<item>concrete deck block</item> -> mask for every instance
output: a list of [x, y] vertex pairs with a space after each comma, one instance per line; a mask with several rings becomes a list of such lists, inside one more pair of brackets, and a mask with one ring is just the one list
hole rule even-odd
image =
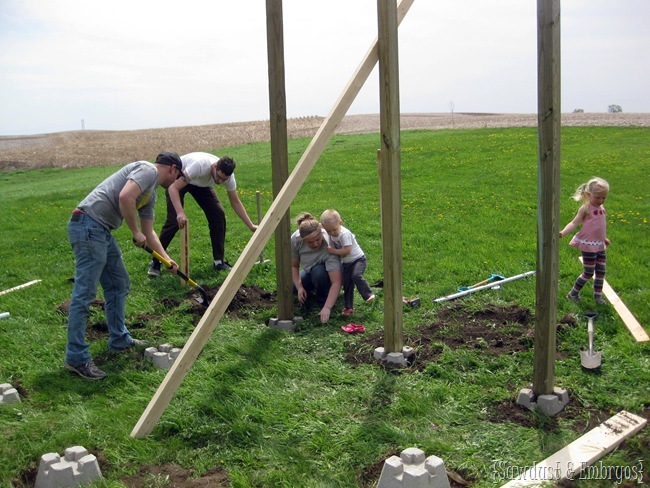
[[544, 395], [540, 395], [536, 398], [533, 392], [532, 388], [525, 388], [520, 391], [518, 395], [517, 403], [530, 410], [538, 410], [550, 416], [554, 416], [561, 412], [565, 406], [569, 403], [569, 398], [567, 390], [555, 386], [551, 394]]
[[439, 458], [435, 456], [425, 457], [425, 452], [417, 448], [407, 448], [398, 456], [392, 456], [386, 460], [378, 483], [377, 488], [450, 488], [450, 484], [445, 470], [443, 461]]
[[83, 485], [89, 484], [101, 478], [102, 476], [96, 457], [81, 446], [75, 446], [65, 450], [63, 459], [58, 453], [52, 453], [44, 454], [41, 458], [35, 484], [35, 488], [73, 488]]
[[156, 347], [150, 347], [145, 350], [144, 357], [152, 360], [154, 366], [163, 369], [170, 369], [172, 364], [181, 352], [181, 348], [176, 348], [169, 344], [163, 344]]
[[395, 352], [391, 353], [388, 353], [386, 357], [386, 361], [390, 363], [397, 364], [404, 366], [407, 365], [407, 361], [402, 352]]
[[0, 384], [0, 403], [12, 404], [13, 403], [21, 402], [20, 397], [18, 392], [11, 384], [6, 383], [4, 384]]
[[285, 330], [291, 332], [295, 332], [297, 328], [298, 324], [302, 323], [304, 319], [299, 316], [297, 316], [290, 320], [280, 320], [277, 318], [270, 318], [268, 323], [268, 327], [280, 330]]
[[379, 361], [383, 361], [394, 364], [398, 364], [404, 366], [408, 365], [407, 359], [412, 356], [415, 352], [413, 348], [408, 346], [404, 346], [401, 352], [388, 353], [384, 347], [379, 347], [375, 349], [373, 354], [375, 359]]

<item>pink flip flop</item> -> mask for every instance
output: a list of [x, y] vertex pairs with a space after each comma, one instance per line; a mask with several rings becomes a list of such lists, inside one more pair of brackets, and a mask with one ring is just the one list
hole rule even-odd
[[351, 323], [341, 327], [341, 330], [347, 333], [353, 334], [356, 333], [361, 333], [365, 332], [365, 328], [363, 325], [355, 324]]
[[355, 331], [354, 324], [350, 324], [342, 326], [341, 325], [341, 329], [342, 331], [350, 334], [355, 333]]

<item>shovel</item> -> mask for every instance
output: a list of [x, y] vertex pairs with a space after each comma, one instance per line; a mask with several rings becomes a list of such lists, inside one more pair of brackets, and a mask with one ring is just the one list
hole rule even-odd
[[491, 274], [491, 276], [485, 280], [482, 281], [470, 286], [462, 287], [458, 288], [458, 291], [461, 292], [469, 290], [482, 285], [496, 281], [504, 280], [505, 278], [506, 277], [496, 274]]
[[587, 351], [581, 351], [581, 363], [584, 368], [589, 369], [598, 369], [601, 365], [602, 355], [601, 351], [594, 352], [593, 347], [594, 325], [594, 319], [599, 315], [595, 312], [588, 312], [584, 315], [588, 320], [588, 326], [589, 346]]
[[[177, 275], [187, 282], [191, 286], [197, 289], [201, 296], [195, 299], [197, 302], [207, 307], [210, 303], [206, 290], [199, 285], [193, 280], [179, 270], [177, 270]], [[172, 266], [171, 262], [164, 258], [157, 252], [145, 244], [144, 249], [151, 254], [158, 260], [164, 264], [167, 268], [171, 268]]]

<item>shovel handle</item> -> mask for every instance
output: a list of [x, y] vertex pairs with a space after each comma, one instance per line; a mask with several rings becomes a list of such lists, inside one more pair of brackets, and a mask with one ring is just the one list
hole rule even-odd
[[593, 353], [594, 328], [594, 321], [593, 317], [588, 317], [588, 335], [589, 345], [588, 343], [589, 350], [589, 354], [592, 355]]
[[[171, 268], [172, 266], [171, 262], [162, 256], [157, 252], [151, 248], [146, 244], [143, 247], [146, 251], [153, 255], [153, 257], [162, 262], [167, 268]], [[177, 269], [177, 275], [179, 276], [193, 287], [198, 288], [198, 284], [186, 275], [181, 271]]]
[[495, 281], [500, 281], [504, 279], [505, 279], [502, 275], [492, 274], [490, 277], [482, 281], [469, 286], [458, 288], [459, 293], [460, 292], [470, 290], [479, 286]]

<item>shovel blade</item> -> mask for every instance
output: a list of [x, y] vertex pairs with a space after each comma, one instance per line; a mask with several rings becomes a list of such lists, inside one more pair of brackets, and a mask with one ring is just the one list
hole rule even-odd
[[581, 363], [584, 368], [589, 369], [596, 369], [601, 366], [602, 358], [602, 351], [595, 352], [585, 351], [581, 351]]

